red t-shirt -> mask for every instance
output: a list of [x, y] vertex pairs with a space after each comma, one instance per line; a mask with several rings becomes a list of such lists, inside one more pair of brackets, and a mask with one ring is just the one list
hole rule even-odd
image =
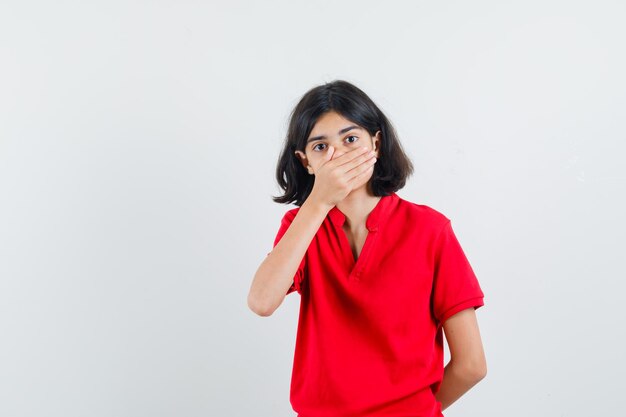
[[[308, 248], [287, 294], [296, 291], [301, 295], [300, 310], [291, 383], [290, 403], [300, 417], [442, 417], [441, 404], [435, 397], [443, 377], [444, 365], [442, 322], [463, 309], [482, 307], [484, 295], [477, 279], [452, 229], [450, 219], [431, 207], [410, 202], [392, 193], [381, 198], [367, 218], [368, 235], [356, 263], [346, 235], [342, 228], [346, 216], [335, 206], [330, 210]], [[297, 207], [285, 213], [274, 242], [275, 247], [301, 207]]]

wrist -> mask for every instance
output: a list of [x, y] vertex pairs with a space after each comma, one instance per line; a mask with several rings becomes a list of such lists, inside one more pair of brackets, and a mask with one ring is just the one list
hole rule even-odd
[[335, 206], [322, 201], [310, 195], [309, 195], [302, 205], [301, 207], [321, 215], [324, 218], [330, 210]]

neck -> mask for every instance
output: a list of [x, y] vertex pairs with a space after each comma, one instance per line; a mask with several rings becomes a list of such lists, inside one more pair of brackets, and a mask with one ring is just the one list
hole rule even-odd
[[366, 221], [369, 214], [373, 209], [382, 197], [376, 196], [370, 193], [368, 187], [361, 187], [361, 188], [354, 190], [345, 198], [337, 204], [337, 208], [344, 214], [346, 218], [344, 226], [352, 230], [364, 229], [366, 226]]

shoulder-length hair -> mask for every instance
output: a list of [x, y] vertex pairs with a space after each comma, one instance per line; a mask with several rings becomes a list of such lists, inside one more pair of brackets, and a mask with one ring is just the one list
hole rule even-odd
[[336, 80], [313, 88], [304, 94], [291, 113], [287, 135], [276, 168], [276, 178], [279, 185], [285, 192], [282, 196], [272, 196], [273, 201], [279, 203], [293, 203], [298, 206], [302, 205], [311, 192], [314, 184], [314, 175], [309, 174], [295, 153], [296, 149], [305, 152], [306, 141], [316, 122], [325, 113], [335, 111], [345, 118], [365, 129], [373, 137], [379, 129], [381, 134], [378, 158], [368, 184], [375, 196], [386, 196], [404, 187], [407, 179], [413, 172], [413, 165], [403, 150], [393, 126], [384, 114], [364, 92], [349, 82], [341, 80]]

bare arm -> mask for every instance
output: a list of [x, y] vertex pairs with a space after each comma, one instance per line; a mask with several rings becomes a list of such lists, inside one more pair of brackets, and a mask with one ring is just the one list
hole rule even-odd
[[319, 162], [314, 163], [315, 180], [313, 189], [302, 205], [285, 233], [257, 270], [250, 289], [247, 302], [250, 309], [261, 316], [269, 316], [279, 307], [293, 282], [294, 277], [310, 244], [329, 211], [349, 194], [351, 190], [365, 184], [371, 175], [376, 158], [368, 152], [368, 147], [356, 148], [335, 157], [334, 148], [329, 146]]
[[487, 370], [486, 361], [474, 307], [460, 311], [442, 323], [450, 351], [451, 358], [444, 370], [444, 376], [439, 390], [436, 395], [437, 400], [441, 402], [443, 411], [486, 376]]
[[312, 240], [329, 211], [332, 207], [319, 202], [315, 199], [308, 198], [301, 206], [289, 227], [272, 251], [264, 260], [256, 271], [247, 299], [248, 306], [252, 311], [261, 316], [270, 316], [282, 303], [288, 290], [293, 283], [294, 276]]
[[294, 277], [311, 242], [328, 213], [337, 203], [345, 198], [352, 190], [366, 183], [371, 175], [376, 158], [367, 152], [367, 147], [356, 148], [335, 157], [333, 147], [329, 145], [321, 161], [315, 164], [315, 180], [313, 189], [302, 205], [285, 233], [256, 271], [248, 296], [248, 307], [254, 312], [262, 316], [269, 316], [279, 307], [293, 282]]

